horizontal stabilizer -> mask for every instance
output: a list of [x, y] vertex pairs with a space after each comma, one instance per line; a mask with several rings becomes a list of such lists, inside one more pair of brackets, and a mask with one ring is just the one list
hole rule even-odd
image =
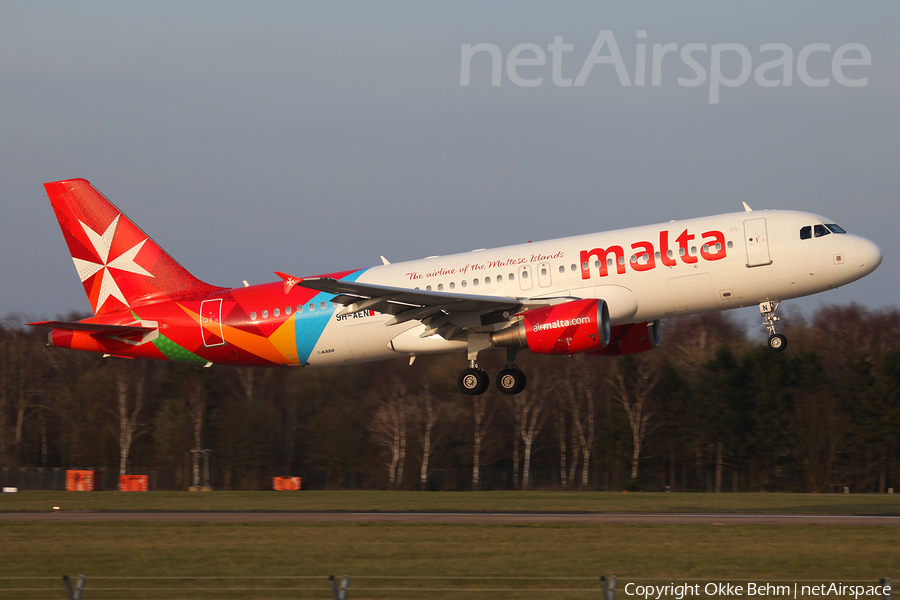
[[110, 325], [94, 323], [48, 321], [44, 322], [28, 323], [29, 326], [42, 327], [67, 331], [77, 331], [86, 332], [92, 335], [103, 335], [126, 336], [134, 334], [143, 334], [153, 332], [156, 328], [133, 325]]

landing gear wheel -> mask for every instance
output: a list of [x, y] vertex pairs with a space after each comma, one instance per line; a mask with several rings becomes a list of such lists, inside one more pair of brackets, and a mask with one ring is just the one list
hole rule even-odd
[[511, 395], [520, 393], [526, 387], [526, 378], [523, 372], [516, 368], [512, 369], [508, 368], [503, 370], [497, 375], [496, 382], [497, 387], [502, 393]]
[[767, 343], [768, 347], [774, 351], [782, 351], [786, 348], [788, 343], [787, 339], [784, 335], [780, 334], [772, 334], [768, 339]]
[[461, 372], [458, 378], [458, 386], [461, 392], [467, 395], [480, 395], [484, 393], [489, 386], [490, 380], [488, 375], [483, 370], [475, 368], [467, 368]]

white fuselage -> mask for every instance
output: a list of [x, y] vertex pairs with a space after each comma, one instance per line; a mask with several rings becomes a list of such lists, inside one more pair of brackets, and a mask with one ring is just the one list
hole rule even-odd
[[[833, 233], [801, 240], [801, 228], [834, 223], [820, 216], [801, 212], [775, 210], [734, 213], [449, 255], [373, 267], [364, 271], [356, 281], [392, 287], [518, 298], [600, 298], [606, 300], [613, 325], [642, 322], [801, 297], [845, 285], [868, 274], [880, 264], [881, 252], [870, 240], [851, 234]], [[465, 341], [448, 341], [438, 336], [419, 338], [424, 326], [414, 321], [388, 326], [390, 316], [379, 313], [339, 317], [332, 307], [315, 315], [329, 320], [307, 361], [311, 367], [465, 349]]]

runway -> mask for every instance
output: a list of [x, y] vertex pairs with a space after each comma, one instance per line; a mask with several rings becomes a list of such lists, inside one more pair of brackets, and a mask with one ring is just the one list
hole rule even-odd
[[289, 523], [416, 523], [449, 524], [637, 524], [654, 525], [665, 524], [698, 525], [815, 525], [900, 526], [900, 515], [781, 514], [717, 513], [528, 513], [418, 512], [238, 512], [224, 511], [158, 512], [131, 512], [49, 511], [45, 512], [12, 512], [0, 513], [0, 522], [207, 522], [240, 523], [280, 522]]

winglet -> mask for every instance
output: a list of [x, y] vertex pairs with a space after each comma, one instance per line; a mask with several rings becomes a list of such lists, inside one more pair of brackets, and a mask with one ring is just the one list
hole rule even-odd
[[752, 212], [753, 209], [745, 202], [742, 203], [745, 210], [745, 212]]
[[380, 257], [383, 263], [383, 265], [387, 265], [392, 264], [382, 255]]
[[275, 274], [281, 278], [284, 282], [284, 291], [285, 295], [289, 294], [292, 288], [302, 281], [302, 278], [298, 278], [281, 272], [276, 271]]

